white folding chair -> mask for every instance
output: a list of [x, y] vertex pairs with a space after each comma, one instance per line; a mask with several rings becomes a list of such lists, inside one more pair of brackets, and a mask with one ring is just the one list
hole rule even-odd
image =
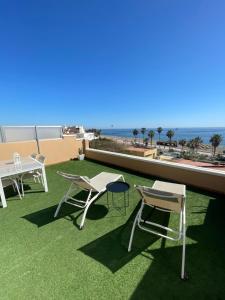
[[[44, 186], [44, 182], [42, 172], [38, 171], [40, 170], [34, 170], [36, 171], [32, 171], [24, 173], [19, 177], [22, 193], [23, 197], [24, 195], [24, 188], [23, 184], [24, 180], [29, 179], [33, 179], [34, 182], [42, 184], [42, 186]], [[44, 164], [46, 158], [44, 157], [46, 156], [40, 155], [38, 157], [38, 155], [34, 153], [30, 155], [32, 158], [36, 160], [42, 164]]]
[[[69, 189], [60, 201], [55, 212], [54, 216], [56, 218], [63, 203], [67, 203], [80, 208], [84, 209], [80, 225], [80, 229], [83, 228], [87, 212], [90, 206], [100, 195], [106, 191], [106, 187], [108, 183], [116, 181], [120, 179], [121, 177], [124, 182], [124, 178], [122, 175], [113, 173], [103, 172], [90, 179], [86, 176], [82, 176], [60, 172], [56, 172], [71, 183]], [[77, 199], [73, 197], [75, 192], [76, 192], [80, 189], [83, 190], [88, 191], [88, 197], [84, 200]]]
[[[44, 182], [42, 172], [41, 173], [38, 169], [33, 175], [35, 183], [36, 181], [40, 183], [44, 186]], [[40, 155], [35, 159], [38, 159], [36, 160], [42, 164], [44, 164], [46, 159], [46, 157], [42, 155]]]
[[[140, 194], [142, 198], [141, 206], [135, 218], [132, 229], [129, 242], [128, 251], [131, 251], [134, 233], [136, 226], [143, 230], [167, 239], [175, 241], [182, 240], [182, 255], [181, 276], [182, 280], [187, 278], [185, 271], [185, 255], [186, 223], [186, 210], [185, 205], [186, 193], [186, 189], [185, 185], [171, 183], [159, 181], [156, 181], [152, 188], [144, 186], [135, 186], [137, 190]], [[145, 206], [153, 207], [158, 210], [169, 212], [174, 212], [180, 214], [180, 220], [179, 227], [178, 231], [173, 229], [154, 222], [149, 221], [142, 219], [143, 211]], [[170, 236], [163, 234], [155, 229], [157, 227], [171, 233], [176, 234], [176, 236]], [[145, 224], [150, 226], [145, 226]]]
[[36, 159], [37, 155], [36, 153], [32, 153], [30, 156], [31, 158]]

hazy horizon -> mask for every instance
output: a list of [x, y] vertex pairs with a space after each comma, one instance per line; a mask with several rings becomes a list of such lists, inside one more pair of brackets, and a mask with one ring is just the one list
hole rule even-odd
[[[135, 127], [138, 129], [144, 128], [149, 129], [157, 129], [158, 127], [162, 127], [162, 128], [167, 129], [171, 128], [174, 129], [190, 129], [203, 128], [208, 129], [223, 128], [221, 129], [225, 128], [225, 126], [181, 126], [177, 127], [167, 126], [163, 127], [162, 126], [152, 127], [138, 126], [140, 127]], [[126, 130], [130, 129], [134, 129], [136, 128], [134, 127], [128, 127], [124, 128], [120, 127], [102, 127], [102, 129], [113, 129], [111, 130], [116, 129]], [[88, 126], [87, 128], [89, 128]], [[93, 128], [95, 128], [94, 126]]]

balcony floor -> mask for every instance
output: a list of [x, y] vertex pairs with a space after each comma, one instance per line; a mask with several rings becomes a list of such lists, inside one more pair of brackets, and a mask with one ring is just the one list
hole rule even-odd
[[[0, 259], [1, 263], [0, 274], [0, 299], [178, 299], [188, 299], [196, 297], [200, 299], [225, 299], [225, 294], [225, 198], [199, 190], [187, 189], [187, 258], [186, 263], [189, 280], [184, 282], [179, 279], [181, 259], [181, 243], [165, 240], [136, 229], [132, 252], [128, 253], [127, 248], [132, 222], [137, 211], [140, 198], [133, 188], [134, 184], [152, 185], [155, 179], [115, 168], [111, 168], [91, 161], [71, 161], [66, 163], [47, 167], [47, 175], [49, 187], [49, 193], [42, 192], [38, 184], [31, 184], [32, 190], [28, 185], [25, 196], [21, 202], [10, 189], [8, 192], [8, 208], [0, 210]], [[97, 200], [88, 213], [84, 229], [80, 231], [78, 227], [81, 211], [65, 204], [62, 209], [58, 219], [52, 218], [57, 204], [68, 187], [68, 182], [56, 174], [57, 170], [74, 173], [91, 177], [102, 171], [110, 171], [123, 174], [127, 182], [131, 184], [130, 197], [130, 205], [125, 216], [116, 210], [107, 210], [105, 194]], [[156, 213], [151, 217], [171, 226], [178, 224], [178, 217], [172, 214]]]

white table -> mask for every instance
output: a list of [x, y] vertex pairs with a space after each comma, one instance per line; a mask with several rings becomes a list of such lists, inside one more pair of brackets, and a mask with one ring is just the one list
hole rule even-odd
[[0, 191], [1, 203], [3, 208], [7, 207], [4, 191], [2, 183], [2, 178], [7, 177], [13, 176], [25, 173], [36, 170], [40, 170], [42, 172], [45, 192], [48, 192], [48, 188], [44, 164], [43, 164], [36, 160], [30, 157], [21, 157], [21, 168], [16, 168], [14, 164], [13, 160], [4, 161], [0, 161]]

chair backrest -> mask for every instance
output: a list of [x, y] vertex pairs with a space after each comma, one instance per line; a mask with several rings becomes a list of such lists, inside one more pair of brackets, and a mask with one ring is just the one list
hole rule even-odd
[[162, 209], [170, 210], [175, 212], [180, 213], [180, 212], [182, 208], [182, 196], [175, 194], [158, 190], [149, 187], [143, 186], [135, 186], [135, 187], [139, 193], [140, 193], [145, 204], [158, 207]]
[[44, 164], [46, 158], [44, 157], [46, 156], [40, 155], [39, 155], [37, 159], [40, 163]]
[[3, 188], [9, 186], [10, 186], [14, 183], [13, 182], [10, 178], [2, 178], [2, 184]]
[[36, 159], [37, 155], [36, 153], [32, 153], [30, 156], [31, 158]]
[[66, 173], [59, 171], [57, 171], [57, 175], [58, 174], [64, 178], [72, 182], [81, 188], [87, 190], [96, 190], [91, 186], [90, 182], [90, 179], [86, 176], [82, 176]]

